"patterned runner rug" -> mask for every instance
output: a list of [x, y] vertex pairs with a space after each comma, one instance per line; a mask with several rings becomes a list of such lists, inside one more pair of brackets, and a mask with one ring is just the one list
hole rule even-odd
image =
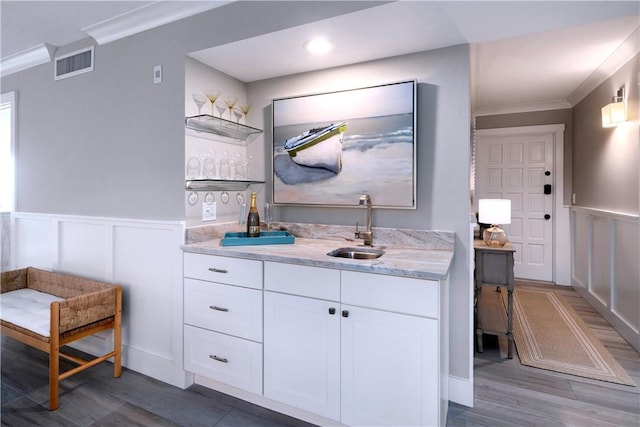
[[[514, 293], [514, 309], [513, 328], [516, 347], [520, 362], [524, 365], [615, 383], [634, 386], [636, 385], [626, 372], [565, 300], [559, 295], [543, 290], [516, 289]], [[506, 308], [507, 292], [503, 290], [502, 295]]]

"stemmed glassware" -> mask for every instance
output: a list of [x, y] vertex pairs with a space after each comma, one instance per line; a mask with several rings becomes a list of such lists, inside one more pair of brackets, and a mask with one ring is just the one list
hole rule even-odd
[[198, 115], [201, 115], [201, 111], [202, 107], [206, 104], [207, 100], [208, 99], [204, 96], [200, 94], [192, 94], [193, 101], [194, 101], [198, 109]]
[[238, 108], [234, 108], [233, 111], [233, 113], [236, 118], [236, 121], [239, 125], [239, 121], [241, 117], [242, 117], [244, 113]]
[[247, 215], [247, 207], [246, 203], [242, 203], [240, 206], [239, 220], [240, 228], [240, 233], [244, 232], [245, 227], [244, 224], [246, 223]]
[[270, 226], [272, 222], [272, 205], [269, 203], [265, 203], [264, 208], [264, 218], [267, 228], [266, 234], [268, 235], [270, 232]]
[[222, 103], [219, 102], [215, 104], [216, 109], [218, 110], [220, 119], [221, 119], [220, 122], [221, 123], [223, 113], [227, 110], [227, 106], [223, 103]]
[[212, 89], [208, 89], [204, 91], [205, 96], [208, 98], [212, 105], [211, 107], [212, 111], [211, 115], [214, 116], [214, 109], [215, 103], [218, 98], [221, 94], [221, 90]]
[[238, 100], [238, 97], [230, 96], [225, 96], [223, 99], [224, 103], [225, 103], [229, 110], [229, 119], [231, 122], [232, 118], [232, 110]]
[[249, 111], [251, 110], [252, 106], [253, 105], [249, 104], [243, 103], [245, 104], [240, 104], [239, 107], [242, 112], [244, 115], [244, 120], [246, 126], [247, 120], [247, 116]]

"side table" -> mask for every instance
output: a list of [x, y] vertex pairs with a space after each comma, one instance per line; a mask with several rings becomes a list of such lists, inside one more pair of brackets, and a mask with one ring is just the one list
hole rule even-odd
[[[512, 323], [513, 319], [514, 261], [514, 250], [510, 243], [502, 247], [489, 247], [481, 240], [474, 240], [475, 260], [475, 292], [476, 298], [475, 305], [477, 348], [479, 352], [483, 352], [483, 334], [507, 336], [508, 342], [508, 358], [513, 358], [513, 340]], [[508, 299], [506, 314], [506, 326], [504, 322], [504, 306], [502, 302], [498, 305], [483, 304], [482, 287], [488, 285], [507, 288]], [[498, 306], [499, 313], [484, 313], [482, 311], [494, 309]]]

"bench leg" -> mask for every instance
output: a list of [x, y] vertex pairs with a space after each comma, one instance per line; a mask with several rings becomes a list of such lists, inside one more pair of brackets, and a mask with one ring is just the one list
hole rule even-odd
[[120, 377], [122, 369], [121, 370], [122, 359], [121, 336], [122, 305], [122, 287], [118, 285], [116, 293], [116, 307], [114, 319], [114, 350], [115, 354], [114, 359], [114, 377]]
[[49, 410], [56, 410], [59, 405], [59, 339], [59, 315], [60, 311], [58, 302], [54, 302], [51, 304], [50, 317], [50, 338], [49, 361]]

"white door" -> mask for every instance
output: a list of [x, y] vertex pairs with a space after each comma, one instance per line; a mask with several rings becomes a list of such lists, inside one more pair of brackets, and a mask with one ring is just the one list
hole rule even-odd
[[502, 198], [511, 200], [512, 208], [511, 224], [504, 226], [509, 240], [516, 251], [515, 256], [514, 275], [519, 278], [546, 281], [553, 281], [553, 194], [554, 136], [550, 133], [525, 133], [508, 135], [478, 135], [476, 150], [476, 200], [484, 198]]
[[333, 302], [270, 292], [264, 293], [264, 396], [338, 421], [340, 414], [340, 303]]
[[341, 366], [342, 384], [342, 395], [341, 422], [350, 426], [435, 426], [439, 423], [438, 402], [439, 379], [437, 374], [438, 370], [438, 320], [368, 309], [342, 304], [341, 340], [342, 354]]

